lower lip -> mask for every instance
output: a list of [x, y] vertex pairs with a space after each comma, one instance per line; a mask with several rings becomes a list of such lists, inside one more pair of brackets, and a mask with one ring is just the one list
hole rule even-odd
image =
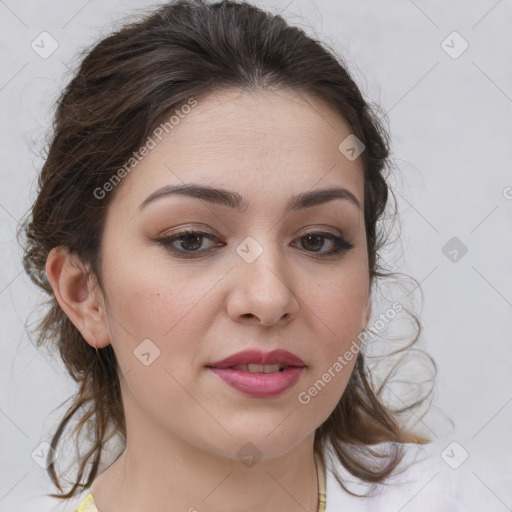
[[209, 369], [218, 376], [225, 382], [237, 390], [248, 395], [256, 397], [270, 397], [278, 395], [289, 389], [297, 382], [301, 375], [305, 367], [290, 367], [283, 371], [270, 374], [259, 374], [235, 370], [228, 368], [216, 368], [210, 367]]

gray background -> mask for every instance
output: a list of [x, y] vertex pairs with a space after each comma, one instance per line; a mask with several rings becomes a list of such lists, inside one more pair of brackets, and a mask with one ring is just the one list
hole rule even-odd
[[[430, 414], [419, 421], [440, 444], [440, 451], [454, 441], [458, 457], [464, 449], [470, 456], [456, 471], [465, 472], [468, 484], [496, 511], [512, 510], [511, 496], [512, 366], [510, 324], [512, 317], [512, 132], [512, 6], [510, 1], [439, 1], [271, 0], [254, 2], [282, 15], [340, 51], [367, 99], [380, 105], [389, 118], [394, 157], [401, 172], [395, 183], [402, 216], [403, 256], [400, 269], [418, 278], [424, 294], [422, 346], [433, 356], [439, 368], [434, 406]], [[125, 16], [152, 4], [143, 1], [97, 0], [48, 1], [0, 0], [0, 33], [1, 49], [0, 92], [2, 161], [0, 175], [0, 312], [2, 329], [0, 407], [0, 511], [33, 509], [35, 497], [54, 490], [42, 469], [30, 455], [47, 439], [64, 410], [54, 409], [75, 391], [60, 362], [35, 348], [24, 326], [38, 318], [35, 308], [41, 296], [22, 271], [15, 235], [17, 224], [34, 199], [35, 179], [42, 162], [38, 153], [50, 124], [52, 105], [69, 76], [68, 66], [75, 66], [78, 52], [106, 33]], [[59, 46], [48, 58], [42, 58], [30, 45], [46, 30]], [[458, 57], [464, 40], [450, 34], [456, 31], [470, 46]], [[452, 237], [457, 237], [456, 246], [441, 250]], [[457, 261], [448, 252], [454, 248], [459, 252]], [[468, 249], [461, 258], [461, 243]], [[454, 424], [447, 427], [446, 417]]]

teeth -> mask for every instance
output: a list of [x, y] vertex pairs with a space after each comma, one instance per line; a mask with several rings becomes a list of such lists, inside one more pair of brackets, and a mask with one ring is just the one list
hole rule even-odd
[[288, 368], [288, 365], [278, 364], [265, 365], [255, 364], [245, 364], [243, 365], [237, 365], [232, 367], [232, 369], [242, 371], [253, 373], [262, 373], [266, 374], [275, 373], [282, 371]]
[[242, 365], [237, 365], [230, 367], [231, 369], [236, 370], [243, 371], [247, 372], [248, 370], [248, 365], [246, 364]]
[[[287, 365], [279, 364], [275, 364], [273, 365], [265, 365], [264, 368], [263, 372], [266, 373], [274, 373], [281, 372], [288, 368], [288, 366]], [[268, 369], [270, 368], [271, 370]]]

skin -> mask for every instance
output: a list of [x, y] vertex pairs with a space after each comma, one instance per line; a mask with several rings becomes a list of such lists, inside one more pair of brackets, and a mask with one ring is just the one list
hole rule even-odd
[[[46, 270], [59, 304], [90, 345], [100, 348], [112, 343], [117, 358], [127, 425], [127, 447], [120, 457], [97, 478], [91, 488], [98, 507], [104, 511], [178, 510], [239, 511], [316, 511], [318, 490], [313, 455], [314, 433], [334, 409], [344, 391], [355, 362], [355, 357], [306, 405], [299, 403], [297, 395], [312, 386], [354, 342], [370, 316], [368, 259], [363, 210], [344, 198], [285, 214], [284, 207], [291, 195], [332, 186], [347, 188], [363, 207], [364, 179], [361, 158], [350, 162], [337, 147], [352, 132], [347, 122], [324, 103], [294, 91], [248, 92], [226, 89], [200, 99], [197, 105], [133, 170], [118, 187], [107, 212], [102, 251], [102, 288], [93, 277], [84, 279], [80, 260], [56, 247], [48, 257]], [[206, 368], [207, 364], [250, 347], [268, 351], [281, 347], [299, 356], [308, 365], [297, 384], [282, 394], [271, 398], [252, 398], [230, 387]], [[244, 211], [180, 195], [160, 198], [140, 209], [139, 205], [160, 186], [198, 183], [238, 192], [249, 205]], [[186, 227], [212, 231], [216, 237], [171, 244], [183, 255], [174, 254], [154, 240]], [[339, 235], [339, 230], [354, 247], [331, 257], [326, 255], [334, 246], [328, 237], [307, 241], [303, 235], [321, 231]], [[234, 250], [249, 235], [264, 249], [256, 260], [249, 264]], [[133, 354], [142, 341], [148, 339], [161, 351], [147, 367]], [[262, 458], [250, 468], [242, 463], [236, 454], [248, 441], [256, 446]], [[201, 243], [202, 256], [188, 259], [185, 251]]]

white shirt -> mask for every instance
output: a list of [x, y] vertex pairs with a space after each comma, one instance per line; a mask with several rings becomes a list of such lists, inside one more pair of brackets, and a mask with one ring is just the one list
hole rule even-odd
[[[424, 445], [406, 444], [406, 455], [396, 470], [407, 467], [403, 472], [390, 477], [385, 485], [379, 484], [374, 497], [360, 498], [352, 496], [342, 489], [334, 477], [329, 459], [326, 460], [326, 512], [479, 512], [512, 510], [512, 471], [500, 476], [498, 481], [493, 481], [489, 477], [483, 478], [466, 460], [454, 470], [458, 463], [450, 461], [451, 450], [445, 451], [448, 444], [445, 440], [442, 444], [431, 443]], [[343, 481], [351, 491], [363, 494], [369, 490], [371, 484], [363, 484], [338, 464], [336, 468]]]

